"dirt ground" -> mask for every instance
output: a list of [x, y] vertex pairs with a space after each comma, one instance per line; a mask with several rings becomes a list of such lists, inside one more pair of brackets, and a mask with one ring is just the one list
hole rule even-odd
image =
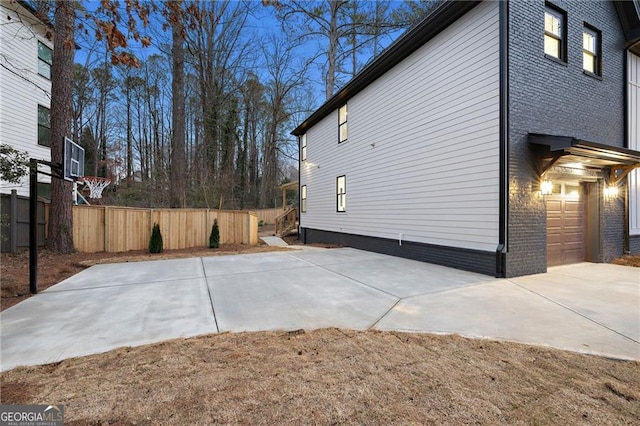
[[1, 400], [3, 404], [64, 404], [66, 425], [245, 424], [380, 424], [582, 424], [613, 425], [636, 424], [640, 416], [640, 363], [616, 360], [518, 344], [449, 336], [386, 332], [325, 329], [314, 331], [246, 333], [210, 335], [133, 348], [122, 348], [103, 354], [67, 360], [44, 366], [19, 368], [0, 374]]
[[640, 267], [640, 255], [637, 255], [631, 256], [628, 255], [614, 260], [612, 263], [621, 265], [625, 266]]

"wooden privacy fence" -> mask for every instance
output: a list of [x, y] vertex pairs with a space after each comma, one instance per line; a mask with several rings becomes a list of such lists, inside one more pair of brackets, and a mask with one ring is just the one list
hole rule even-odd
[[83, 252], [120, 252], [132, 250], [147, 250], [152, 229], [154, 222], [159, 224], [165, 249], [177, 249], [207, 246], [214, 218], [218, 220], [221, 244], [241, 244], [256, 245], [258, 241], [258, 219], [255, 213], [244, 211], [224, 211], [201, 209], [148, 209], [102, 206], [87, 206], [75, 205], [73, 209], [73, 237], [76, 250]]
[[270, 209], [262, 209], [254, 210], [258, 218], [258, 222], [262, 221], [265, 224], [275, 224], [275, 218], [283, 212], [283, 208], [272, 208]]

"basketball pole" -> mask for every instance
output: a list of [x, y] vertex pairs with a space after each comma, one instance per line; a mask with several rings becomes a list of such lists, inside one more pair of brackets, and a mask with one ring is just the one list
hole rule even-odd
[[[37, 210], [38, 186], [38, 174], [42, 174], [57, 179], [62, 179], [74, 182], [74, 190], [76, 190], [75, 182], [77, 182], [78, 178], [83, 176], [84, 166], [84, 149], [70, 139], [65, 137], [63, 145], [63, 163], [54, 163], [49, 161], [32, 158], [29, 159], [30, 188], [29, 189], [30, 198], [29, 203], [29, 289], [32, 294], [37, 294], [38, 236]], [[38, 170], [39, 164], [49, 167], [50, 173]]]
[[37, 186], [38, 160], [31, 158], [29, 162], [30, 166], [30, 198], [29, 217], [29, 287], [31, 294], [37, 294], [37, 263], [38, 249], [37, 226], [37, 202], [38, 190]]

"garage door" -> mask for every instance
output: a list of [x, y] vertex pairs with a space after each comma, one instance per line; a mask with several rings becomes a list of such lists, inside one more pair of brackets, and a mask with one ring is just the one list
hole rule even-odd
[[585, 261], [586, 257], [585, 228], [586, 220], [584, 196], [580, 186], [576, 185], [563, 184], [558, 186], [553, 195], [547, 196], [547, 266], [554, 266]]

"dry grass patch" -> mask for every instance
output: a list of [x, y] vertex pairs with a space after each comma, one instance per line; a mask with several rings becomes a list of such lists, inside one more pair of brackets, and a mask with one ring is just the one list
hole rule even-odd
[[0, 375], [3, 404], [65, 404], [66, 424], [251, 424], [497, 424], [636, 424], [640, 414], [640, 363], [616, 360], [512, 343], [467, 339], [457, 336], [441, 336], [370, 331], [362, 332], [327, 329], [309, 332], [274, 332], [212, 335], [133, 348], [122, 348], [103, 354], [67, 360], [46, 366], [18, 368]]
[[612, 263], [625, 266], [640, 267], [640, 255], [626, 255], [622, 257], [614, 260], [613, 261]]

